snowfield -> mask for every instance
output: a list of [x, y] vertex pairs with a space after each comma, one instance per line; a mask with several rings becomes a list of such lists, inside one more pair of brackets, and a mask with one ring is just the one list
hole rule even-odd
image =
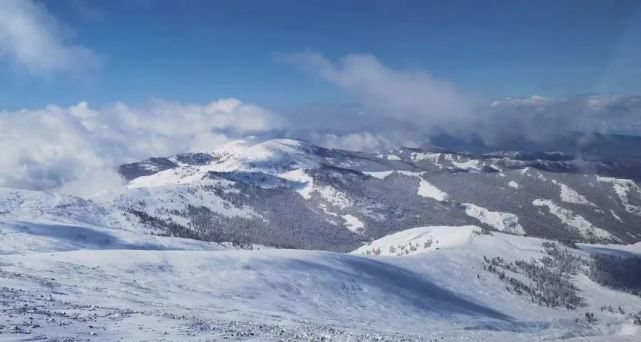
[[[53, 252], [83, 250], [220, 250], [232, 248], [229, 244], [200, 241], [189, 239], [157, 236], [116, 229], [94, 226], [66, 224], [53, 221], [20, 221], [0, 219], [0, 254], [18, 254], [38, 252]], [[255, 248], [264, 248], [262, 245]]]
[[517, 216], [513, 214], [504, 212], [494, 211], [469, 203], [464, 203], [465, 211], [467, 215], [475, 218], [479, 221], [499, 231], [519, 235], [524, 235], [525, 231], [519, 223]]
[[[134, 340], [217, 340], [290, 341], [331, 340], [342, 341], [521, 340], [526, 341], [544, 339], [638, 340], [641, 332], [629, 316], [600, 312], [598, 308], [604, 304], [621, 305], [628, 313], [641, 308], [641, 298], [594, 284], [585, 276], [579, 275], [573, 280], [588, 303], [576, 311], [543, 307], [530, 302], [527, 298], [505, 290], [505, 285], [497, 276], [484, 271], [483, 259], [500, 256], [508, 260], [539, 258], [544, 255], [541, 245], [544, 240], [497, 233], [490, 235], [473, 226], [451, 227], [441, 226], [410, 229], [382, 238], [350, 254], [314, 251], [273, 249], [235, 250], [231, 246], [133, 234], [104, 228], [8, 221], [0, 224], [4, 244], [0, 258], [0, 341], [28, 340], [103, 341]], [[421, 250], [404, 256], [386, 256], [390, 246], [409, 245], [420, 245]], [[586, 311], [595, 312], [599, 323], [587, 324], [583, 318]], [[381, 248], [381, 256], [359, 256], [371, 248]], [[586, 255], [591, 252], [574, 251]]]
[[444, 248], [451, 248], [463, 246], [471, 240], [472, 236], [475, 232], [480, 232], [481, 228], [474, 226], [429, 226], [404, 230], [387, 236], [369, 243], [353, 252], [353, 254], [370, 255], [396, 256], [425, 253]]
[[589, 240], [592, 239], [609, 239], [613, 241], [618, 240], [608, 232], [595, 226], [580, 215], [577, 214], [568, 209], [563, 208], [554, 203], [553, 201], [544, 199], [537, 199], [532, 202], [532, 204], [537, 207], [546, 207], [550, 213], [554, 215], [566, 225], [570, 229], [574, 229], [580, 233], [584, 237]]
[[421, 179], [419, 185], [417, 193], [420, 196], [434, 199], [438, 201], [445, 201], [448, 197], [447, 193], [442, 191], [423, 179]]
[[629, 212], [637, 215], [641, 215], [641, 190], [637, 184], [628, 179], [620, 179], [609, 177], [604, 177], [598, 176], [597, 179], [600, 182], [612, 184], [613, 188], [621, 203], [625, 208]]
[[582, 195], [577, 192], [565, 184], [562, 183], [555, 180], [551, 181], [560, 187], [560, 197], [561, 201], [568, 203], [587, 205], [596, 206], [588, 200]]

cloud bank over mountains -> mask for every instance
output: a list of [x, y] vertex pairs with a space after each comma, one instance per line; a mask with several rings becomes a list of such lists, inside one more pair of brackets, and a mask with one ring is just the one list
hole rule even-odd
[[[374, 152], [402, 146], [418, 146], [430, 143], [428, 132], [443, 126], [419, 124], [412, 115], [402, 118], [369, 113], [366, 106], [326, 107], [311, 109], [312, 116], [321, 117], [326, 113], [332, 124], [323, 119], [305, 121], [297, 114], [283, 114], [235, 99], [221, 99], [205, 104], [196, 104], [159, 100], [135, 107], [121, 102], [95, 109], [85, 102], [67, 107], [53, 105], [38, 109], [0, 112], [0, 186], [42, 190], [54, 190], [73, 194], [88, 195], [118, 186], [123, 182], [115, 170], [120, 164], [155, 156], [163, 156], [190, 151], [209, 151], [224, 143], [249, 136], [261, 138], [287, 137], [298, 138], [329, 147]], [[549, 139], [588, 124], [598, 130], [601, 122], [640, 122], [641, 96], [592, 95], [563, 100], [538, 97], [497, 100], [483, 107], [479, 107], [466, 118], [448, 122], [444, 116], [438, 122], [454, 125], [457, 135], [479, 135], [488, 143], [518, 138], [532, 140]]]
[[188, 151], [207, 151], [238, 137], [282, 129], [287, 121], [272, 111], [234, 99], [222, 99], [202, 105], [155, 100], [143, 107], [134, 107], [120, 102], [103, 108], [92, 108], [85, 101], [73, 106], [63, 107], [52, 105], [42, 109], [0, 112], [0, 142], [3, 152], [0, 156], [0, 186], [4, 186], [42, 190], [56, 190], [69, 193], [87, 195], [119, 185], [122, 181], [116, 171], [117, 165], [153, 156], [168, 155]]
[[637, 95], [606, 94], [596, 95], [592, 94], [563, 99], [558, 99], [535, 96], [527, 98], [496, 100], [490, 103], [489, 107], [482, 109], [482, 114], [475, 120], [475, 124], [481, 137], [487, 143], [499, 143], [505, 140], [514, 140], [521, 139], [527, 141], [542, 142], [567, 133], [571, 131], [579, 131], [605, 133], [616, 133], [641, 135], [641, 96]]
[[[448, 81], [433, 78], [424, 70], [399, 70], [388, 67], [372, 55], [350, 54], [334, 62], [317, 53], [304, 52], [291, 54], [278, 55], [278, 59], [290, 64], [343, 90], [354, 97], [357, 104], [353, 106], [317, 106], [301, 110], [300, 117], [315, 117], [313, 126], [298, 134], [305, 136], [311, 136], [319, 143], [334, 147], [376, 150], [401, 146], [416, 146], [429, 143], [429, 137], [435, 134], [449, 134], [464, 140], [467, 135], [471, 140], [480, 139], [488, 145], [498, 145], [507, 141], [522, 141], [543, 142], [573, 131], [591, 131], [609, 133], [641, 134], [641, 95], [607, 94], [580, 95], [568, 98], [551, 98], [534, 95], [526, 98], [509, 98], [497, 100], [484, 100], [465, 94]], [[293, 127], [294, 132], [302, 127]], [[290, 121], [296, 122], [295, 116]]]

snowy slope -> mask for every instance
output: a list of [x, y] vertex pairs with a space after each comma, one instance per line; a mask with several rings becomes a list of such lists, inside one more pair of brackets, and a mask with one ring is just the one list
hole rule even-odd
[[81, 250], [123, 249], [130, 250], [219, 250], [231, 248], [228, 244], [214, 243], [180, 238], [156, 236], [110, 228], [104, 228], [96, 226], [76, 225], [47, 221], [17, 221], [0, 219], [0, 254], [16, 254], [36, 252], [51, 252]]
[[455, 248], [464, 245], [470, 241], [474, 233], [479, 233], [481, 228], [474, 226], [463, 226], [459, 227], [441, 226], [430, 226], [404, 230], [384, 237], [367, 244], [359, 248], [353, 252], [354, 254], [371, 255], [394, 256], [407, 255], [425, 253], [439, 249], [446, 248]]
[[[165, 250], [135, 250], [148, 242], [141, 236], [113, 234], [126, 243], [112, 242], [118, 250], [90, 250], [97, 245], [91, 236], [106, 232], [94, 227], [86, 240], [78, 237], [78, 248], [85, 240], [88, 245], [75, 251], [55, 252], [68, 247], [69, 234], [33, 253], [0, 255], [0, 323], [0, 340], [12, 341], [33, 338], [44, 340], [235, 340], [278, 341], [285, 340], [394, 341], [527, 340], [582, 338], [635, 341], [641, 332], [630, 316], [598, 311], [603, 304], [621, 305], [628, 313], [641, 306], [641, 298], [604, 288], [579, 275], [573, 280], [587, 301], [586, 306], [576, 311], [549, 308], [532, 303], [525, 297], [505, 290], [505, 284], [496, 276], [483, 270], [483, 257], [500, 256], [507, 260], [539, 258], [544, 255], [540, 239], [501, 234], [479, 234], [480, 228], [469, 227], [428, 227], [408, 230], [376, 241], [371, 245], [398, 244], [421, 240], [429, 234], [436, 243], [429, 253], [418, 253], [402, 257], [364, 256], [327, 252], [292, 250]], [[56, 226], [40, 226], [18, 232], [40, 239], [48, 228], [50, 236], [60, 236]], [[588, 325], [583, 318], [586, 311], [595, 312], [599, 322]], [[168, 242], [166, 246], [185, 248], [183, 243]], [[5, 227], [21, 223], [4, 222]], [[9, 228], [13, 235], [20, 227]]]
[[525, 233], [524, 229], [519, 223], [518, 218], [516, 215], [509, 213], [494, 211], [469, 203], [464, 203], [465, 210], [466, 214], [499, 231], [519, 235], [524, 235]]

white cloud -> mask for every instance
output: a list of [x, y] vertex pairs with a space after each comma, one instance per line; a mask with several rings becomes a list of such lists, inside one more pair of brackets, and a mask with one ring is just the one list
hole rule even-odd
[[93, 51], [85, 47], [70, 42], [69, 32], [48, 12], [44, 6], [31, 0], [2, 0], [0, 4], [0, 57], [4, 57], [25, 68], [32, 74], [40, 76], [46, 76], [56, 72], [81, 70], [94, 67], [99, 63], [99, 59]]
[[120, 103], [102, 108], [91, 108], [85, 101], [70, 107], [49, 106], [42, 109], [0, 113], [0, 186], [34, 189], [54, 189], [70, 193], [86, 195], [113, 186], [121, 181], [115, 170], [120, 164], [153, 156], [160, 156], [189, 151], [203, 151], [210, 150], [238, 136], [265, 132], [285, 127], [285, 120], [278, 114], [263, 108], [234, 99], [223, 99], [202, 105], [157, 100], [145, 106], [135, 107]]
[[[355, 96], [358, 105], [347, 107], [328, 106], [311, 108], [315, 127], [305, 127], [305, 123], [310, 121], [308, 113], [303, 112], [292, 120], [302, 122], [293, 129], [312, 131], [314, 141], [331, 146], [351, 146], [367, 151], [401, 143], [408, 145], [426, 143], [429, 136], [444, 133], [457, 139], [473, 141], [480, 137], [487, 145], [496, 145], [506, 142], [532, 142], [537, 143], [550, 141], [573, 131], [595, 131], [641, 134], [638, 122], [641, 114], [641, 97], [616, 94], [578, 96], [565, 99], [553, 98], [535, 95], [530, 97], [500, 99], [483, 104], [458, 90], [453, 84], [445, 80], [436, 79], [423, 70], [397, 70], [384, 65], [371, 54], [347, 54], [336, 63], [315, 52], [303, 52], [278, 56], [281, 60], [299, 67]], [[300, 136], [305, 136], [305, 132], [297, 132]]]
[[534, 95], [528, 98], [507, 98], [500, 100], [495, 100], [489, 105], [492, 107], [504, 107], [511, 106], [515, 108], [522, 107], [529, 107], [534, 108], [539, 110], [551, 105], [552, 105], [558, 101], [551, 98], [541, 96], [537, 95]]
[[[473, 120], [477, 110], [470, 98], [461, 92], [449, 81], [435, 78], [423, 70], [398, 70], [384, 65], [374, 56], [367, 54], [348, 54], [335, 63], [319, 54], [311, 52], [277, 55], [278, 58], [310, 73], [354, 96], [356, 106], [315, 106], [294, 114], [291, 120], [298, 124], [292, 128], [298, 136], [303, 136], [316, 143], [327, 146], [371, 152], [378, 152], [401, 146], [419, 146], [427, 142], [426, 136], [432, 133], [445, 131], [456, 135]], [[311, 121], [316, 127], [309, 127]]]
[[641, 113], [641, 96], [613, 94], [602, 94], [600, 95], [589, 95], [560, 99], [537, 96], [526, 98], [511, 98], [493, 101], [488, 108], [479, 108], [479, 114], [472, 124], [486, 141], [491, 143], [518, 139], [537, 142], [545, 142], [571, 131], [600, 131], [604, 133], [618, 133], [641, 134], [638, 124]]
[[419, 146], [420, 142], [409, 138], [391, 134], [375, 133], [366, 131], [343, 134], [328, 133], [324, 134], [316, 133], [311, 134], [308, 138], [311, 142], [325, 147], [349, 150], [353, 151], [372, 152], [370, 153], [386, 151], [403, 146], [412, 147]]
[[333, 63], [322, 55], [310, 52], [282, 55], [281, 59], [310, 71], [329, 83], [333, 84], [356, 96], [362, 105], [368, 112], [368, 116], [382, 116], [408, 122], [425, 129], [446, 125], [469, 116], [471, 111], [469, 99], [448, 81], [437, 79], [422, 70], [395, 70], [384, 65], [372, 55], [364, 54], [350, 54], [340, 59], [339, 63]]

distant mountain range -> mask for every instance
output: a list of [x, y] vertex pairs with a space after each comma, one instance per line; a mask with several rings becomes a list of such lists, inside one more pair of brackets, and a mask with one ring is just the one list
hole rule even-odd
[[422, 149], [402, 148], [381, 155], [324, 148], [296, 140], [278, 139], [262, 142], [236, 141], [209, 152], [187, 153], [166, 157], [158, 157], [120, 166], [119, 171], [128, 182], [126, 187], [86, 199], [43, 192], [8, 189], [0, 189], [0, 217], [15, 219], [34, 219], [115, 227], [150, 234], [192, 238], [202, 240], [260, 244], [281, 247], [351, 251], [374, 239], [411, 227], [476, 225], [488, 230], [567, 241], [633, 243], [641, 240], [641, 192], [635, 163], [620, 159], [613, 161], [579, 158], [564, 152], [528, 152], [462, 153], [436, 147]]

